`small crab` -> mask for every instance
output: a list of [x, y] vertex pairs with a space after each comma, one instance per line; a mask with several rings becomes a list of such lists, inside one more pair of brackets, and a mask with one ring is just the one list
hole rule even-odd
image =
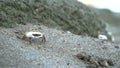
[[44, 35], [40, 32], [36, 32], [30, 31], [31, 32], [27, 32], [21, 33], [24, 35], [21, 37], [17, 36], [17, 37], [22, 39], [25, 40], [29, 41], [30, 43], [37, 42], [46, 42], [46, 39]]
[[107, 36], [105, 35], [100, 35], [102, 34], [98, 35], [98, 39], [105, 41], [108, 40]]

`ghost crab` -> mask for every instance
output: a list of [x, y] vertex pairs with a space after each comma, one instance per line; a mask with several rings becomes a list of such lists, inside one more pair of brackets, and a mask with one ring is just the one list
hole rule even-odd
[[[19, 34], [19, 36], [16, 36], [19, 38], [24, 40], [29, 41], [30, 44], [36, 42], [36, 41], [39, 42], [46, 42], [46, 39], [43, 33], [39, 32], [29, 31], [31, 32], [24, 32], [23, 34], [23, 32]], [[21, 34], [22, 34], [24, 36], [20, 37]]]

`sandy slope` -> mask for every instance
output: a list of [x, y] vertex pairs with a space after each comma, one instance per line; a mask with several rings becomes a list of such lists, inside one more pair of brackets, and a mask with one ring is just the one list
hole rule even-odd
[[[120, 53], [119, 55], [120, 50], [119, 45], [114, 44], [109, 42], [103, 42], [100, 40], [94, 38], [81, 36], [75, 35], [71, 33], [62, 31], [62, 30], [53, 29], [43, 26], [41, 26], [29, 24], [27, 25], [20, 25], [17, 27], [9, 29], [5, 28], [2, 28], [0, 31], [0, 67], [3, 68], [42, 68], [84, 68], [88, 67], [88, 68], [92, 66], [92, 68], [105, 67], [110, 67], [114, 68], [119, 67], [120, 60]], [[34, 44], [30, 44], [26, 41], [16, 38], [16, 34], [14, 32], [21, 30], [24, 31], [28, 31], [32, 29], [30, 28], [39, 28], [38, 31], [41, 31], [46, 37], [48, 42], [39, 44], [38, 43]]]

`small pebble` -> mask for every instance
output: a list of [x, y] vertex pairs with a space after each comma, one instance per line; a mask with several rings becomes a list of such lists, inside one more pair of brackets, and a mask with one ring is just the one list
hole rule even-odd
[[117, 49], [119, 49], [119, 46], [113, 46]]

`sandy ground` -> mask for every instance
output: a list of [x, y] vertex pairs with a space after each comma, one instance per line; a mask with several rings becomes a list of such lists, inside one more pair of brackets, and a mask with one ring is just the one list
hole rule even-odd
[[[119, 44], [111, 43], [107, 41], [102, 41], [98, 39], [84, 36], [75, 35], [69, 32], [66, 32], [61, 30], [49, 28], [45, 26], [41, 25], [42, 26], [38, 25], [26, 24], [28, 25], [20, 25], [17, 27], [8, 29], [6, 28], [0, 28], [0, 68], [119, 68], [120, 60], [120, 46]], [[45, 43], [37, 43], [29, 44], [29, 42], [21, 39], [18, 39], [16, 36], [18, 35], [14, 32], [25, 31], [30, 31], [33, 29], [37, 29], [37, 31], [41, 31], [45, 36], [47, 40]]]

